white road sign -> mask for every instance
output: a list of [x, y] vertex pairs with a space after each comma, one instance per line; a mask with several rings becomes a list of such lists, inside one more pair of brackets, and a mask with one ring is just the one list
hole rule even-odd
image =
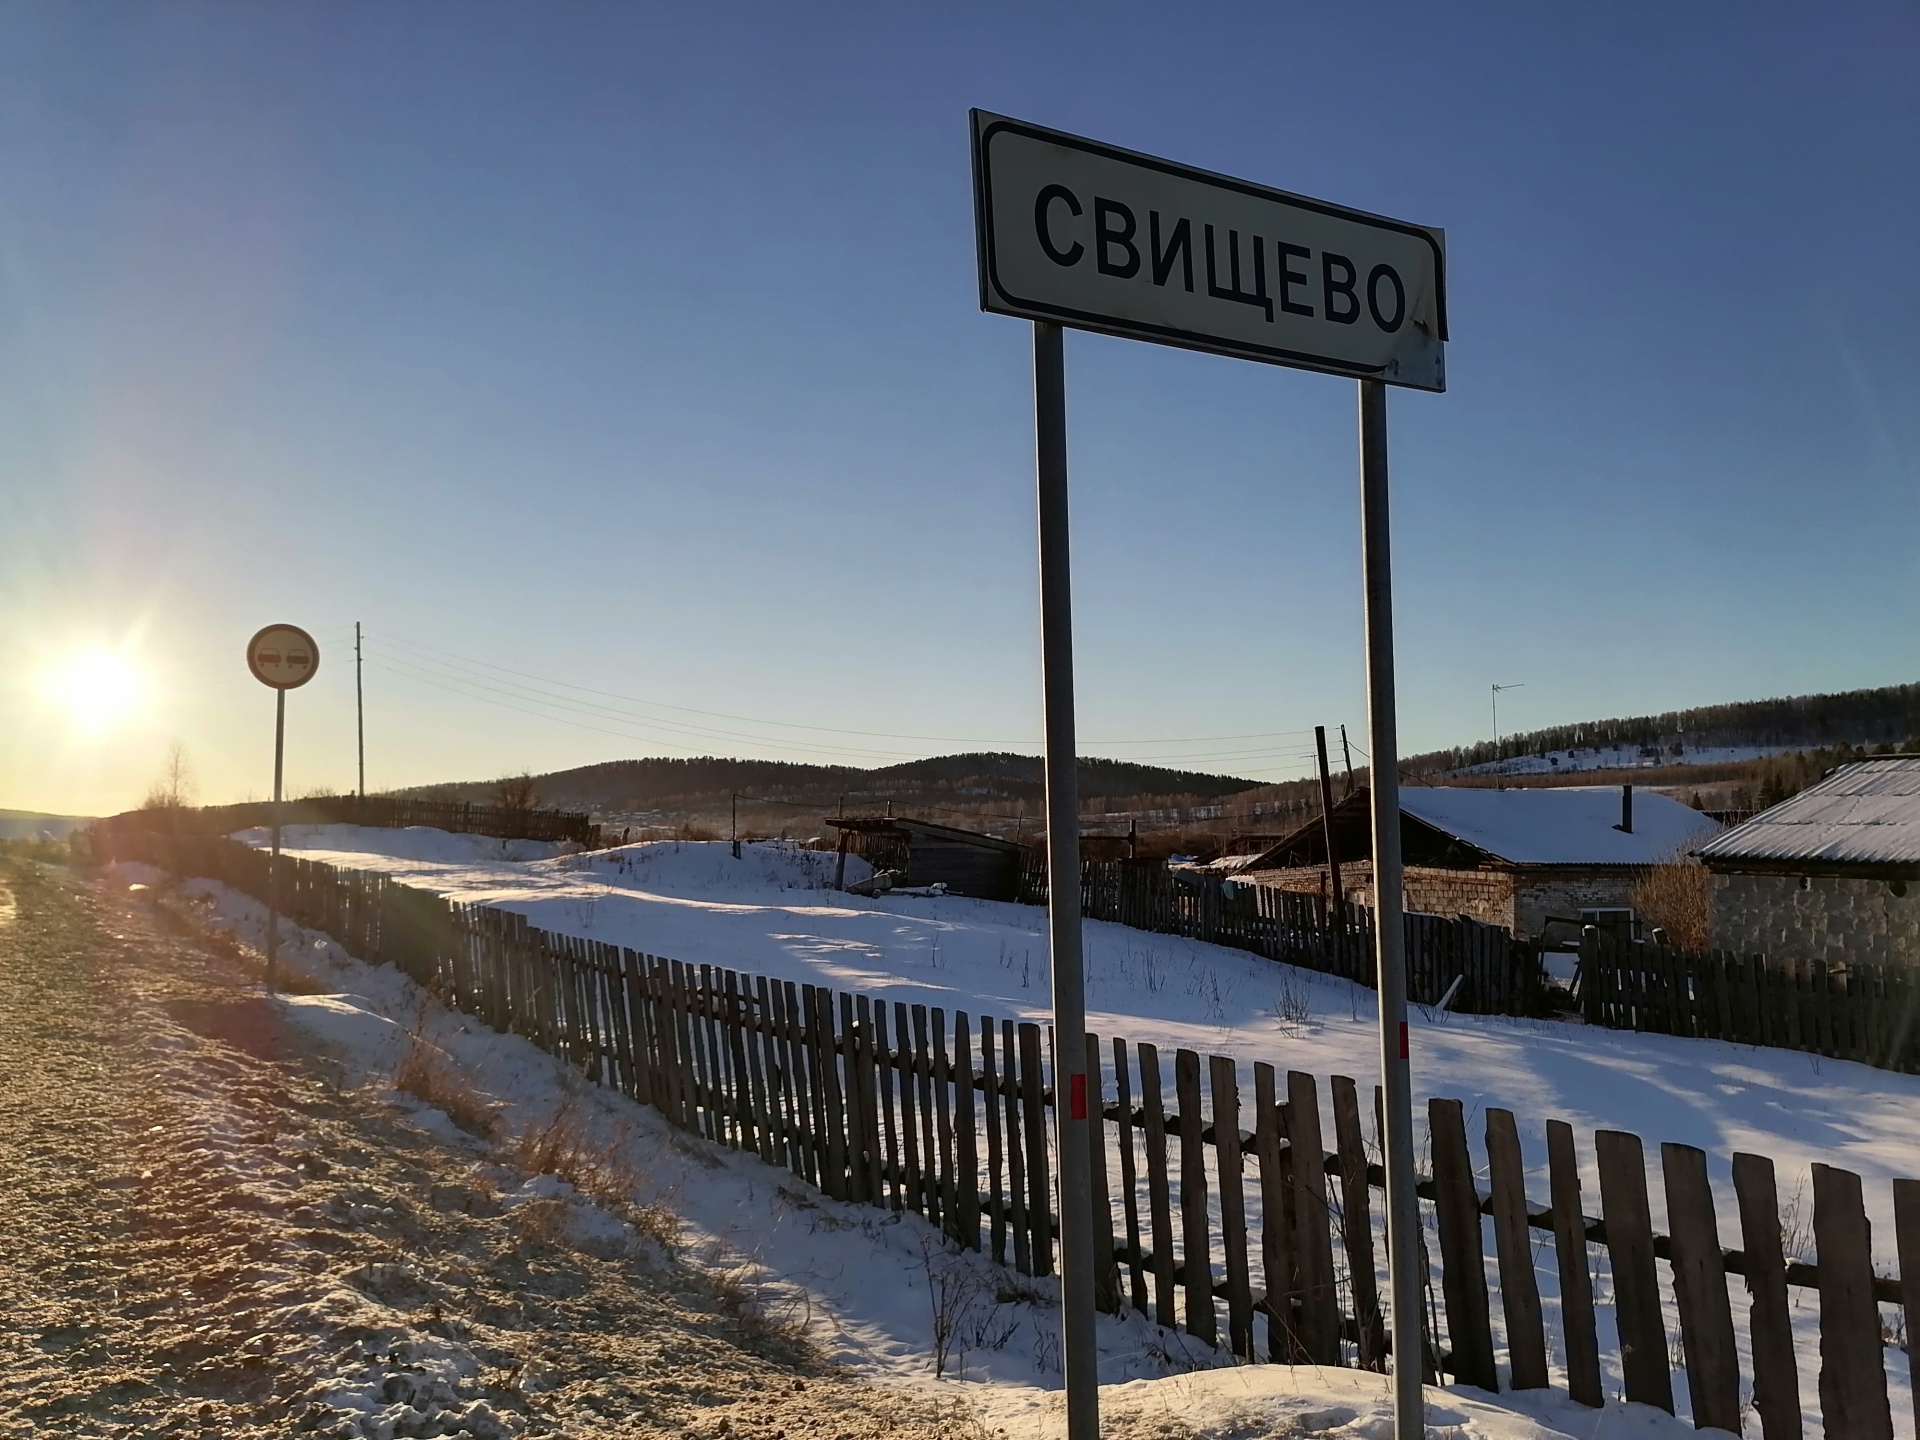
[[1445, 390], [1444, 233], [1240, 181], [977, 110], [972, 112], [976, 224], [983, 310], [1248, 359], [1434, 391]]
[[296, 688], [309, 681], [317, 670], [318, 650], [313, 640], [305, 631], [290, 625], [271, 625], [258, 632], [248, 644], [247, 663], [252, 674], [265, 685], [281, 690]]

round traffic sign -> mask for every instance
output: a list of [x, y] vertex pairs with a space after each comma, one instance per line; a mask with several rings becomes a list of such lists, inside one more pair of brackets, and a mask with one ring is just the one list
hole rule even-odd
[[317, 645], [305, 631], [290, 625], [278, 624], [265, 627], [252, 638], [247, 648], [247, 664], [254, 677], [269, 687], [281, 690], [296, 688], [310, 680], [317, 670], [319, 657]]

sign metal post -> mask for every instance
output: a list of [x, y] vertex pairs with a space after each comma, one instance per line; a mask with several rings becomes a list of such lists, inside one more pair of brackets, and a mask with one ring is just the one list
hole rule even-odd
[[1062, 1345], [1068, 1440], [1098, 1440], [1090, 1142], [1081, 933], [1062, 326], [1354, 378], [1359, 384], [1362, 522], [1377, 948], [1396, 1438], [1424, 1440], [1417, 1211], [1414, 1189], [1388, 527], [1385, 386], [1445, 390], [1444, 237], [1440, 231], [1317, 201], [975, 110], [970, 117], [981, 308], [1033, 321], [1049, 892], [1061, 1213]]
[[1397, 717], [1393, 646], [1385, 386], [1376, 380], [1359, 381], [1359, 439], [1362, 510], [1362, 548], [1369, 735], [1371, 752], [1370, 799], [1376, 916], [1377, 990], [1383, 1095], [1391, 1339], [1396, 1435], [1401, 1440], [1423, 1435], [1421, 1291], [1404, 948], [1403, 879], [1397, 751]]
[[273, 798], [270, 815], [271, 841], [268, 913], [264, 949], [267, 988], [275, 988], [280, 890], [286, 691], [306, 684], [318, 670], [318, 648], [308, 633], [294, 626], [281, 624], [265, 627], [249, 641], [246, 659], [250, 671], [258, 680], [276, 691]]
[[1073, 674], [1063, 331], [1058, 324], [1037, 320], [1033, 329], [1036, 446], [1051, 981], [1054, 1022], [1054, 1092], [1059, 1153], [1063, 1377], [1068, 1399], [1066, 1440], [1098, 1440], [1091, 1166], [1086, 1059], [1075, 716]]

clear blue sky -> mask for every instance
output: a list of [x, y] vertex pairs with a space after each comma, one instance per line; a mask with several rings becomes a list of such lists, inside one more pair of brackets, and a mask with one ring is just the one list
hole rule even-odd
[[[1034, 742], [1039, 726], [1027, 327], [977, 312], [965, 115], [975, 105], [1448, 230], [1451, 391], [1391, 396], [1404, 751], [1483, 738], [1490, 682], [1525, 683], [1501, 701], [1503, 728], [1920, 677], [1920, 19], [1911, 5], [778, 6], [16, 3], [0, 13], [0, 805], [95, 812], [135, 802], [178, 740], [210, 800], [268, 790], [272, 698], [239, 670], [245, 636], [269, 620], [306, 624], [323, 643], [323, 673], [290, 704], [289, 785], [352, 785], [352, 621], [366, 622], [370, 787], [647, 754], [728, 753], [854, 761]], [[1353, 385], [1336, 379], [1074, 334], [1068, 345], [1082, 730], [1106, 751], [1269, 777], [1298, 773], [1306, 726], [1364, 722]], [[150, 679], [146, 703], [104, 735], [79, 735], [38, 689], [45, 667], [94, 644], [123, 646]]]

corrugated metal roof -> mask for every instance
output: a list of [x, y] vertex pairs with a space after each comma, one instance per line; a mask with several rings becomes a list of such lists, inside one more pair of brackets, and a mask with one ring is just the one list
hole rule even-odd
[[1887, 864], [1920, 863], [1920, 756], [1896, 756], [1849, 763], [1806, 790], [1721, 835], [1700, 849], [1702, 859], [1845, 864]]

